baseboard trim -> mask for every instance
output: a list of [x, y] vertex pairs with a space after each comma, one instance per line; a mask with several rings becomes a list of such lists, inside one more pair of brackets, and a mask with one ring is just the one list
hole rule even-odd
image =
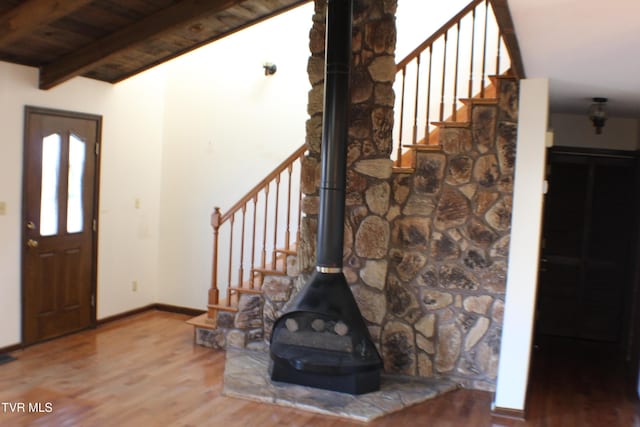
[[104, 318], [97, 321], [97, 326], [99, 326], [129, 317], [135, 315], [143, 313], [147, 311], [154, 310], [188, 315], [194, 317], [198, 316], [206, 312], [205, 310], [196, 309], [187, 307], [178, 306], [166, 304], [155, 303], [135, 309]]
[[497, 407], [493, 406], [491, 410], [491, 415], [495, 417], [514, 419], [516, 420], [525, 421], [526, 417], [526, 410], [520, 410], [508, 408]]
[[17, 343], [19, 344], [16, 344], [0, 348], [0, 354], [13, 352], [14, 351], [20, 350], [24, 347], [23, 346], [21, 343]]
[[99, 326], [119, 320], [151, 310], [155, 309], [155, 304], [149, 304], [149, 305], [141, 307], [110, 316], [97, 320], [96, 324]]
[[197, 309], [186, 307], [158, 303], [153, 305], [156, 310], [168, 312], [188, 315], [194, 317], [198, 316], [206, 312], [206, 310]]

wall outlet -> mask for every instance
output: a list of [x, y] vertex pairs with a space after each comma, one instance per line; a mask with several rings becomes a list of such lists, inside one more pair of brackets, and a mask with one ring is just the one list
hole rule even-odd
[[6, 202], [2, 201], [0, 201], [0, 215], [6, 215]]
[[137, 292], [138, 288], [138, 283], [137, 281], [133, 281], [132, 284], [132, 290], [133, 292]]

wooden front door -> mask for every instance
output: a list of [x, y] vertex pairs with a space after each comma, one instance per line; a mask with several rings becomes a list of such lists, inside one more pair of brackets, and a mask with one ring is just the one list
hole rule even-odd
[[30, 344], [86, 328], [95, 324], [96, 245], [97, 241], [98, 150], [101, 127], [101, 117], [28, 107], [25, 112], [24, 181], [23, 198], [23, 344]]

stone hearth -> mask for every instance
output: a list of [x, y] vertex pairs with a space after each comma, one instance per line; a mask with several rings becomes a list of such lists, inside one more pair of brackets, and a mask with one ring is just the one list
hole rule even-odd
[[420, 403], [458, 388], [456, 383], [443, 379], [382, 375], [381, 390], [358, 396], [291, 384], [272, 382], [268, 373], [269, 356], [267, 352], [235, 349], [228, 349], [225, 363], [223, 395], [310, 411], [326, 415], [336, 416], [366, 422], [403, 409], [409, 406]]

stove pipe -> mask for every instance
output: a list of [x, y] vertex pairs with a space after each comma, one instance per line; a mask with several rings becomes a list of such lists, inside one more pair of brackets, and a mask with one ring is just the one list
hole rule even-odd
[[283, 314], [274, 324], [270, 344], [270, 372], [272, 380], [310, 386], [354, 394], [368, 393], [379, 389], [382, 360], [370, 337], [369, 331], [342, 271], [348, 129], [349, 79], [351, 58], [352, 20], [353, 0], [328, 0], [325, 54], [325, 81], [320, 196], [318, 221], [316, 270]]
[[347, 143], [348, 139], [349, 79], [350, 74], [352, 27], [352, 0], [328, 0], [326, 36], [324, 104], [321, 155], [321, 165], [320, 202], [318, 218], [317, 249], [317, 271], [330, 273], [342, 271], [345, 200]]

